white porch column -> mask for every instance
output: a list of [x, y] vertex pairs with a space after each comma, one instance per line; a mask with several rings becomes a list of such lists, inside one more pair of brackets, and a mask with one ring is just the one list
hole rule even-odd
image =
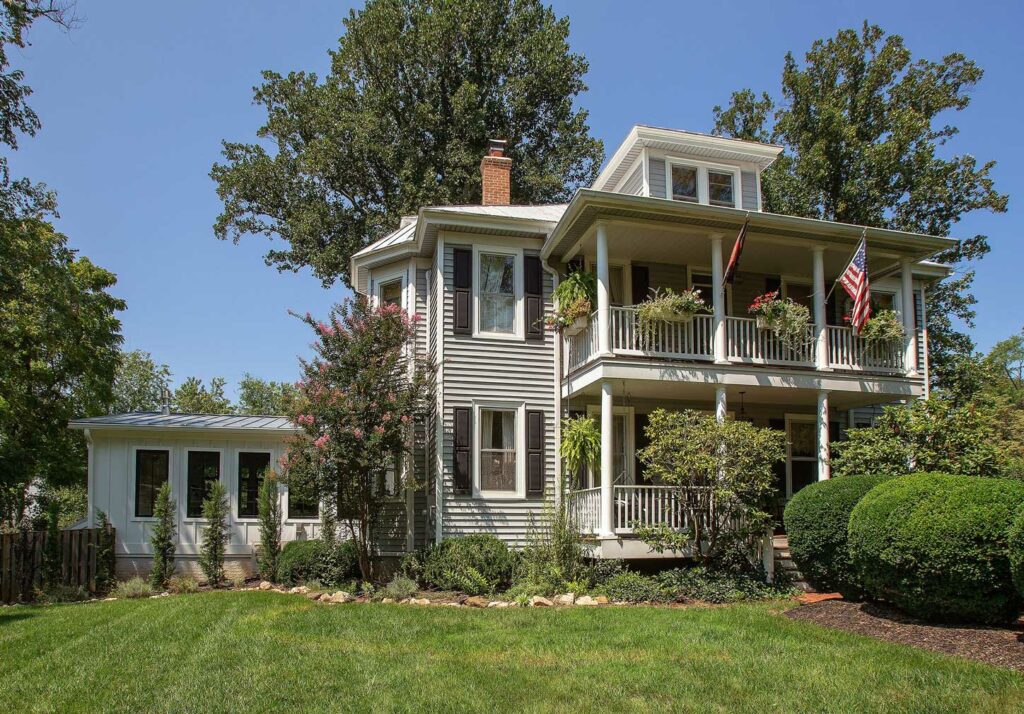
[[726, 308], [725, 299], [726, 295], [723, 283], [722, 236], [718, 234], [711, 234], [712, 253], [711, 258], [713, 293], [713, 324], [714, 346], [714, 362], [720, 364], [727, 363], [725, 312]]
[[829, 363], [826, 320], [826, 299], [823, 256], [824, 252], [824, 246], [814, 246], [812, 250], [813, 256], [813, 306], [814, 331], [816, 348], [815, 355], [815, 365], [818, 370], [825, 370], [830, 369]]
[[829, 450], [830, 443], [828, 391], [820, 390], [817, 396], [818, 466], [818, 480], [825, 480], [830, 478]]
[[598, 221], [596, 225], [597, 275], [598, 325], [598, 351], [600, 355], [607, 355], [611, 354], [610, 345], [610, 292], [607, 237], [605, 222]]
[[716, 389], [715, 413], [716, 419], [719, 423], [723, 423], [726, 419], [727, 415], [727, 405], [726, 388], [723, 386], [717, 386]]
[[601, 452], [600, 467], [601, 471], [600, 494], [601, 511], [600, 532], [600, 537], [614, 537], [613, 513], [614, 503], [613, 440], [614, 427], [613, 410], [612, 384], [609, 380], [601, 383]]
[[911, 259], [903, 258], [901, 268], [901, 284], [902, 322], [905, 334], [904, 343], [904, 362], [906, 371], [912, 375], [916, 375], [918, 370], [917, 359], [917, 344], [914, 315], [915, 314], [912, 275], [912, 263]]

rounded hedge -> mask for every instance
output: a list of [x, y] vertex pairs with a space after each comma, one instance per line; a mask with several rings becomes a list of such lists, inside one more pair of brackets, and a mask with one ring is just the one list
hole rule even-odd
[[444, 540], [439, 546], [430, 549], [423, 558], [422, 579], [427, 585], [446, 590], [458, 590], [470, 595], [483, 595], [508, 587], [511, 582], [517, 555], [508, 549], [505, 543], [492, 534], [476, 534]]
[[352, 541], [341, 541], [335, 544], [329, 544], [317, 539], [288, 542], [282, 550], [278, 560], [278, 578], [283, 584], [296, 585], [316, 581], [323, 585], [341, 585], [359, 576], [359, 568], [355, 545]]
[[842, 476], [833, 479], [812, 483], [796, 493], [785, 507], [784, 520], [792, 559], [809, 584], [820, 592], [840, 592], [846, 599], [861, 600], [865, 594], [848, 553], [847, 538], [850, 515], [856, 505], [872, 488], [893, 477], [889, 476]]
[[1011, 567], [1012, 576], [1019, 593], [1024, 597], [1024, 504], [1018, 510], [1009, 532], [1008, 539], [1009, 556]]
[[849, 553], [869, 596], [888, 601], [915, 617], [929, 620], [1004, 623], [1015, 621], [1024, 605], [1024, 600], [1012, 583], [1008, 544], [1009, 531], [1017, 507], [1024, 501], [1024, 483], [1002, 479], [923, 473], [893, 479], [872, 489], [852, 511], [849, 526]]

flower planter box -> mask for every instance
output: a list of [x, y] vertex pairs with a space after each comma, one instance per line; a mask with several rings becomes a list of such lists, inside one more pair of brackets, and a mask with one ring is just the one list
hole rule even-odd
[[589, 323], [589, 319], [584, 316], [576, 318], [573, 323], [563, 328], [563, 334], [568, 337], [572, 337], [578, 335], [586, 329]]

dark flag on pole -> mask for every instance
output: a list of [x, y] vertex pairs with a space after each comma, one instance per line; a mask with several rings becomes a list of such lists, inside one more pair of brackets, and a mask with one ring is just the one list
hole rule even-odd
[[739, 259], [744, 246], [749, 219], [749, 214], [742, 226], [734, 244], [730, 259], [723, 277], [723, 285], [731, 284], [733, 282], [738, 266]]

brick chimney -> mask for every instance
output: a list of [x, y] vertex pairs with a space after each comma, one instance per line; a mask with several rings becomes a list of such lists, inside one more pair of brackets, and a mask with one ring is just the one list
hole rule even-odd
[[482, 189], [482, 205], [510, 205], [510, 175], [512, 160], [504, 155], [506, 140], [490, 139], [488, 143], [488, 153], [482, 158], [481, 165]]

